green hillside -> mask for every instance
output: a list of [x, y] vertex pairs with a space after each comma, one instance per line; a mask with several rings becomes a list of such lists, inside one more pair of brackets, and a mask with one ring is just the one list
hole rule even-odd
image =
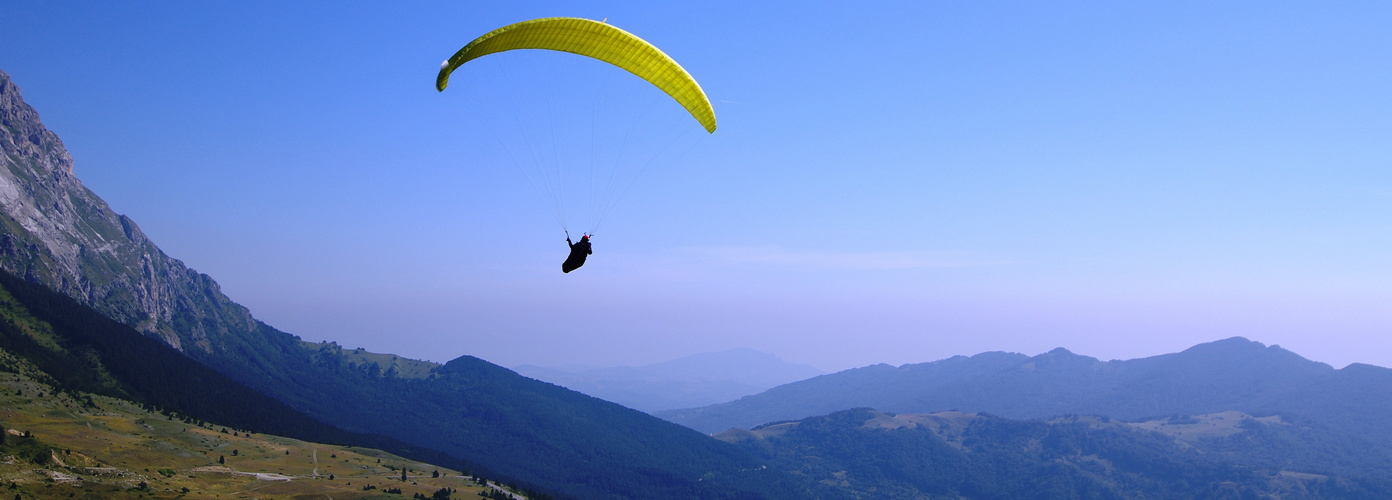
[[[266, 498], [306, 498], [312, 495], [336, 498], [409, 498], [416, 494], [431, 496], [445, 488], [452, 492], [451, 498], [479, 498], [479, 493], [492, 490], [457, 471], [400, 457], [373, 449], [308, 442], [279, 436], [253, 433], [141, 408], [138, 404], [110, 397], [66, 392], [17, 373], [0, 373], [0, 423], [6, 431], [0, 444], [0, 497], [18, 493], [19, 498], [216, 498], [220, 496]], [[9, 367], [21, 366], [25, 363], [8, 352], [0, 352]], [[407, 481], [401, 481], [401, 470], [407, 470]], [[21, 370], [32, 373], [36, 368], [29, 366]]]
[[145, 405], [251, 430], [323, 442], [334, 442], [379, 448], [423, 459], [464, 466], [469, 464], [439, 452], [375, 435], [349, 432], [327, 425], [178, 353], [160, 341], [145, 336], [68, 298], [0, 271], [0, 348], [11, 354], [14, 363], [0, 359], [0, 369], [15, 371], [21, 366], [33, 366], [30, 375], [71, 393], [86, 392], [125, 399]]

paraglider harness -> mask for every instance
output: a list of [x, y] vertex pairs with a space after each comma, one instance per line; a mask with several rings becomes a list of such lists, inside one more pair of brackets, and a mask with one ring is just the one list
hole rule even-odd
[[570, 249], [570, 254], [562, 265], [562, 269], [563, 273], [568, 273], [583, 266], [588, 255], [592, 254], [592, 251], [590, 239], [591, 235], [585, 234], [578, 243], [573, 243], [567, 231], [566, 232], [566, 240]]

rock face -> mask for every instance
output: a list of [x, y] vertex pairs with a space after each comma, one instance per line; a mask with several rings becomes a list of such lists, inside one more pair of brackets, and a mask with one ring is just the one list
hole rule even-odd
[[57, 136], [43, 126], [36, 111], [23, 101], [18, 88], [4, 71], [0, 73], [0, 172], [0, 268], [70, 296], [104, 314], [161, 339], [195, 358], [216, 357], [230, 339], [254, 331], [256, 323], [246, 309], [230, 301], [211, 278], [186, 267], [183, 263], [164, 254], [143, 234], [133, 220], [113, 212], [107, 204], [84, 186], [73, 173], [73, 159]]

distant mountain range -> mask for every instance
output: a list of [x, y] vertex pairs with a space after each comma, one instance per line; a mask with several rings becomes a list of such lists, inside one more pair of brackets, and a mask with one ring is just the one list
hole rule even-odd
[[730, 401], [780, 385], [821, 375], [821, 371], [808, 365], [787, 363], [774, 355], [745, 348], [693, 355], [666, 362], [634, 367], [586, 368], [549, 368], [531, 365], [513, 367], [519, 374], [555, 384], [602, 399], [647, 412], [707, 405]]
[[656, 414], [707, 432], [729, 429], [716, 437], [740, 445], [768, 460], [771, 468], [819, 480], [818, 495], [846, 494], [852, 497], [1093, 498], [1392, 498], [1392, 383], [1392, 370], [1358, 363], [1337, 370], [1285, 350], [1238, 337], [1193, 346], [1183, 352], [1132, 360], [1105, 362], [1059, 349], [1036, 356], [995, 352], [896, 367], [877, 365], [816, 377], [723, 404]]
[[[882, 364], [853, 369], [780, 386], [736, 401], [697, 408], [656, 412], [660, 417], [709, 433], [779, 421], [800, 419], [862, 406], [895, 413], [927, 413], [952, 410], [990, 413], [1011, 418], [1048, 418], [1064, 414], [1090, 414], [1122, 419], [1137, 419], [1157, 416], [1203, 414], [1231, 410], [1255, 414], [1302, 415], [1336, 424], [1376, 430], [1372, 424], [1350, 415], [1362, 415], [1392, 423], [1392, 398], [1381, 397], [1392, 393], [1392, 370], [1358, 363], [1338, 370], [1279, 348], [1237, 337], [1191, 347], [1183, 352], [1130, 360], [1105, 362], [1059, 349], [1032, 357], [1016, 353], [992, 352], [896, 367]], [[1382, 432], [1392, 446], [1392, 433]]]

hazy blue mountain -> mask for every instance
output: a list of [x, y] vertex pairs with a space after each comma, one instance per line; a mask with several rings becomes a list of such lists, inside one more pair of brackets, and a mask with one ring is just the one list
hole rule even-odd
[[[816, 481], [815, 495], [824, 498], [972, 498], [976, 499], [1059, 498], [1117, 498], [1150, 499], [1193, 498], [1374, 499], [1392, 496], [1392, 480], [1387, 479], [1386, 457], [1353, 446], [1327, 445], [1328, 434], [1273, 417], [1256, 418], [1237, 412], [1128, 423], [1091, 416], [1025, 421], [974, 413], [890, 414], [862, 408], [747, 430], [733, 429], [716, 436], [765, 457], [772, 471], [786, 471]], [[1370, 463], [1382, 463], [1383, 467], [1365, 467]]]
[[618, 405], [527, 378], [468, 355], [440, 365], [342, 349], [333, 344], [310, 344], [256, 320], [247, 309], [222, 294], [215, 280], [162, 253], [129, 218], [117, 214], [74, 176], [72, 159], [57, 136], [45, 128], [8, 76], [0, 71], [0, 212], [0, 268], [29, 282], [41, 284], [142, 333], [159, 339], [183, 354], [322, 422], [353, 432], [385, 435], [416, 446], [442, 451], [538, 489], [583, 498], [796, 497], [797, 486], [767, 475], [756, 482], [739, 472], [758, 465], [750, 454], [691, 430]]
[[[950, 410], [985, 412], [1012, 418], [1043, 418], [1070, 413], [1105, 415], [1112, 418], [1133, 419], [1159, 415], [1198, 414], [1235, 410], [1256, 414], [1281, 413], [1356, 420], [1363, 414], [1370, 418], [1392, 418], [1388, 403], [1361, 396], [1392, 393], [1392, 385], [1379, 368], [1359, 364], [1338, 370], [1279, 348], [1240, 338], [1197, 345], [1183, 352], [1130, 360], [1101, 361], [1060, 349], [1032, 357], [1019, 354], [992, 352], [969, 357], [958, 356], [934, 362], [899, 366], [878, 365], [839, 372], [781, 386], [736, 401], [698, 408], [657, 412], [658, 416], [710, 433], [732, 428], [747, 428], [767, 422], [798, 419], [856, 407], [869, 407], [891, 412], [922, 413]], [[1317, 396], [1323, 406], [1308, 403]]]
[[742, 348], [693, 355], [666, 362], [634, 367], [586, 368], [564, 367], [549, 368], [531, 365], [518, 366], [513, 369], [523, 375], [555, 384], [602, 399], [647, 412], [707, 405], [730, 401], [780, 385], [821, 375], [820, 371], [808, 365], [787, 363], [772, 354]]

